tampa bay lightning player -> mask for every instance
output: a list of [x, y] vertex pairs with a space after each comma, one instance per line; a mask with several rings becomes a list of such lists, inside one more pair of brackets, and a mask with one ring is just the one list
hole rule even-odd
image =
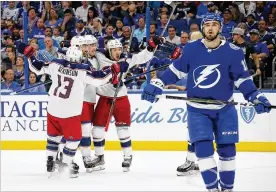
[[[218, 38], [222, 28], [222, 20], [220, 16], [209, 14], [202, 19], [201, 27], [203, 32], [204, 38], [188, 44], [184, 47], [181, 57], [175, 60], [159, 79], [152, 79], [150, 84], [146, 86], [142, 94], [142, 100], [146, 100], [152, 102], [157, 102], [156, 96], [161, 95], [165, 85], [175, 83], [180, 79], [188, 75], [187, 84], [187, 96], [193, 98], [198, 98], [231, 101], [233, 100], [233, 91], [235, 86], [240, 90], [246, 100], [255, 104], [255, 109], [258, 114], [262, 113], [269, 112], [271, 105], [265, 96], [258, 91], [248, 73], [242, 50], [234, 45]], [[202, 177], [206, 186], [209, 191], [219, 191], [219, 183], [222, 191], [227, 192], [232, 190], [234, 186], [235, 172], [235, 162], [236, 150], [235, 143], [239, 142], [238, 121], [237, 111], [233, 105], [223, 105], [205, 104], [187, 101], [188, 119], [188, 125], [190, 140], [194, 145], [197, 158]], [[214, 150], [213, 141], [214, 137], [217, 144], [217, 152], [219, 156], [218, 169], [214, 156]], [[219, 180], [218, 177], [218, 170], [219, 172]]]

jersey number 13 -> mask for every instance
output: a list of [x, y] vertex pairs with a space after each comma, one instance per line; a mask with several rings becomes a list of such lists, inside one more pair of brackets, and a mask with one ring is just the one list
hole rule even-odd
[[[62, 78], [59, 74], [58, 77], [58, 85], [55, 89], [53, 95], [65, 99], [69, 98], [70, 96], [71, 91], [74, 81], [73, 79], [68, 77], [64, 77], [62, 80]], [[68, 82], [68, 84], [64, 86], [61, 85], [66, 82], [67, 82]], [[65, 90], [65, 93], [61, 93], [64, 92], [61, 90]], [[58, 90], [59, 90], [59, 94], [57, 95]]]

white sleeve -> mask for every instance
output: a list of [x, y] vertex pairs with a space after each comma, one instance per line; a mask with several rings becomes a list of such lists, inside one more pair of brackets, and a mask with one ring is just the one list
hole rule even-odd
[[147, 48], [143, 50], [137, 54], [133, 54], [132, 58], [128, 59], [127, 60], [128, 64], [129, 62], [129, 68], [133, 67], [134, 65], [138, 65], [143, 64], [149, 61], [153, 56], [153, 52], [149, 52], [147, 49]]
[[104, 67], [108, 67], [110, 66], [115, 62], [107, 58], [106, 57], [106, 56], [100, 52], [97, 51], [95, 55], [96, 58], [100, 66], [100, 70], [101, 69]]
[[7, 19], [7, 9], [5, 8], [3, 12], [2, 19]]
[[109, 83], [110, 79], [112, 78], [112, 74], [110, 73], [106, 74], [106, 76], [100, 77], [95, 77], [91, 72], [87, 72], [85, 79], [85, 83], [88, 84], [90, 84], [96, 87], [98, 87], [105, 84]]

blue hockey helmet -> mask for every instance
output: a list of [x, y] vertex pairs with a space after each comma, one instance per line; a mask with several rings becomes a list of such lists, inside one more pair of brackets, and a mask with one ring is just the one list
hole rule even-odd
[[203, 26], [205, 22], [210, 21], [216, 21], [220, 23], [221, 27], [223, 26], [223, 19], [218, 15], [210, 13], [207, 13], [203, 18], [201, 22], [201, 30], [203, 30]]

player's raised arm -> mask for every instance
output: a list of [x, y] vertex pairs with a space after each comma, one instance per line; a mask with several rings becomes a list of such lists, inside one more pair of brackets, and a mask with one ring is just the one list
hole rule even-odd
[[256, 104], [255, 108], [257, 113], [269, 112], [270, 110], [269, 106], [271, 106], [271, 105], [265, 96], [259, 91], [257, 89], [248, 71], [242, 50], [237, 47], [231, 44], [229, 45], [234, 47], [232, 48], [237, 50], [233, 50], [232, 65], [231, 63], [230, 74], [234, 81], [235, 86], [239, 89], [244, 96], [245, 99], [252, 103]]

